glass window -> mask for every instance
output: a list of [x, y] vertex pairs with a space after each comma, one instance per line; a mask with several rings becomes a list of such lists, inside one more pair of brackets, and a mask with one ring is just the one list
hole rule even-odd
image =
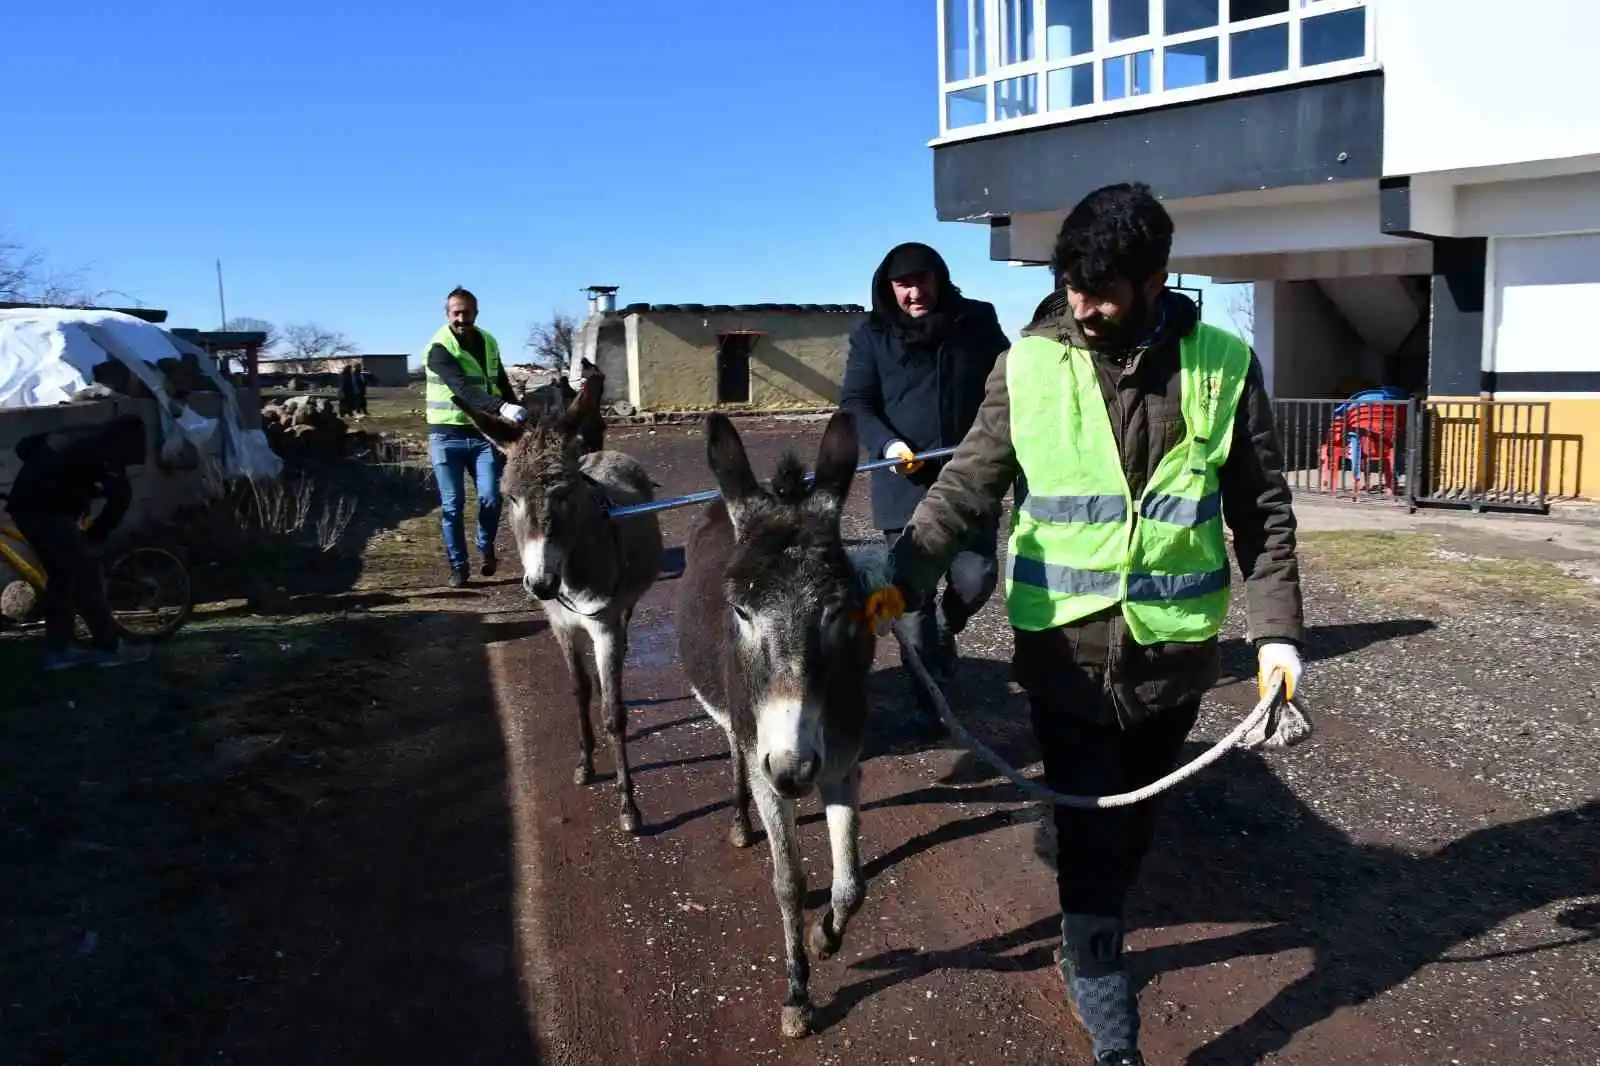
[[1301, 66], [1309, 66], [1363, 57], [1366, 50], [1365, 8], [1354, 8], [1302, 19]]
[[1046, 56], [1050, 59], [1081, 55], [1091, 51], [1094, 45], [1093, 24], [1093, 0], [1046, 0]]
[[1230, 22], [1240, 22], [1271, 15], [1286, 14], [1289, 9], [1289, 0], [1230, 0]]
[[944, 0], [945, 26], [945, 65], [947, 81], [958, 81], [986, 74], [985, 15], [984, 0]]
[[1106, 59], [1103, 64], [1104, 86], [1104, 99], [1108, 101], [1151, 93], [1152, 87], [1153, 51], [1146, 50], [1138, 53]]
[[1164, 31], [1168, 34], [1176, 34], [1216, 26], [1219, 20], [1218, 0], [1165, 0], [1164, 17]]
[[1148, 35], [1150, 31], [1150, 0], [1108, 0], [1109, 16], [1109, 39], [1114, 42]]
[[988, 89], [986, 85], [978, 85], [946, 94], [946, 124], [948, 128], [955, 129], [984, 123], [988, 121]]
[[1230, 40], [1230, 78], [1240, 78], [1288, 70], [1289, 26], [1286, 22], [1231, 34]]
[[1049, 71], [1047, 75], [1048, 109], [1057, 110], [1083, 106], [1094, 102], [1094, 72], [1092, 63], [1083, 63], [1075, 66]]
[[997, 121], [1018, 118], [1038, 113], [1038, 75], [1028, 75], [995, 82], [995, 108]]
[[1003, 66], [1032, 61], [1035, 57], [1034, 8], [1033, 0], [1000, 0], [999, 24], [1000, 40], [1000, 61]]
[[1169, 45], [1164, 49], [1163, 74], [1165, 90], [1176, 90], [1215, 82], [1219, 79], [1218, 58], [1218, 38], [1213, 37], [1181, 44]]

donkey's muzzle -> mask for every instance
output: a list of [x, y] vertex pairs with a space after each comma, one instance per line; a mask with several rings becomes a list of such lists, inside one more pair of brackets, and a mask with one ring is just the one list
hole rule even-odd
[[560, 583], [558, 578], [543, 577], [536, 580], [527, 582], [527, 590], [535, 598], [541, 601], [549, 601], [555, 598], [559, 591]]
[[776, 791], [787, 798], [796, 799], [808, 794], [816, 783], [822, 764], [821, 756], [814, 752], [802, 756], [798, 753], [769, 753], [762, 757], [762, 769]]

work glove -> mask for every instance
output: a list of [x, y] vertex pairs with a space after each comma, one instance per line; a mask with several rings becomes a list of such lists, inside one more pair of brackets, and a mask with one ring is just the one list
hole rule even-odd
[[878, 637], [888, 633], [893, 625], [906, 611], [905, 594], [894, 584], [889, 553], [881, 549], [856, 556], [853, 560], [858, 586], [864, 596], [861, 617]]
[[528, 412], [524, 407], [509, 403], [503, 403], [499, 410], [500, 417], [507, 422], [518, 424], [525, 422], [528, 417]]
[[924, 465], [921, 461], [917, 461], [913, 459], [914, 452], [904, 441], [894, 441], [889, 444], [885, 450], [885, 458], [900, 458], [901, 462], [897, 465], [890, 468], [891, 472], [900, 475], [906, 475], [914, 473]]
[[1295, 645], [1282, 641], [1268, 641], [1258, 647], [1258, 694], [1265, 700], [1282, 679], [1283, 700], [1272, 708], [1266, 717], [1240, 739], [1240, 746], [1247, 750], [1262, 748], [1279, 749], [1295, 746], [1311, 736], [1312, 727], [1301, 703], [1296, 699], [1304, 667]]

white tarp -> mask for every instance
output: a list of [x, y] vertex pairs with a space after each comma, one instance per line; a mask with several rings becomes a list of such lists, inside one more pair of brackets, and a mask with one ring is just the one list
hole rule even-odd
[[169, 395], [158, 361], [183, 358], [177, 340], [159, 327], [132, 316], [112, 311], [55, 309], [0, 310], [0, 409], [46, 407], [68, 402], [94, 384], [94, 369], [112, 359], [119, 361], [151, 391], [161, 412], [164, 457], [171, 460], [186, 442], [200, 455], [219, 460], [228, 478], [269, 478], [277, 475], [283, 466], [260, 430], [243, 430], [236, 394], [209, 356], [197, 360], [202, 371], [219, 391], [225, 408], [222, 419], [209, 419]]

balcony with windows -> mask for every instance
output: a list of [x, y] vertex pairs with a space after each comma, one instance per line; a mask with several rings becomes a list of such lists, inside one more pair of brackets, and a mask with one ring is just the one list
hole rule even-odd
[[1369, 0], [939, 0], [940, 86], [940, 136], [937, 143], [1279, 87], [1377, 69], [1373, 13]]

